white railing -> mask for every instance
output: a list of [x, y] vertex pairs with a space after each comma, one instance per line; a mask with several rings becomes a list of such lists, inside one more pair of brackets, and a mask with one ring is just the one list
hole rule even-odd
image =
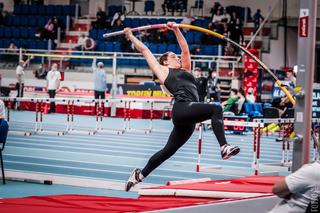
[[[117, 59], [134, 59], [145, 60], [141, 53], [112, 52], [92, 51], [88, 52], [84, 51], [66, 50], [55, 50], [47, 49], [49, 50], [29, 49], [26, 50], [22, 49], [14, 51], [7, 48], [0, 48], [0, 55], [19, 55], [22, 59], [22, 55], [25, 54], [31, 55], [33, 54], [37, 57], [42, 57], [43, 62], [45, 58], [49, 58], [48, 59], [49, 64], [51, 64], [51, 58], [60, 58], [60, 63], [71, 58], [81, 58], [92, 59], [96, 57], [107, 57], [104, 59], [109, 59], [111, 60], [114, 56]], [[199, 55], [192, 55], [191, 58], [194, 67], [197, 62], [207, 63], [209, 68], [213, 67], [214, 62], [217, 68], [221, 67], [225, 64], [231, 64], [231, 69], [233, 70], [237, 67], [243, 67], [243, 65], [238, 62], [236, 56], [221, 56], [215, 55], [217, 56]], [[159, 57], [163, 54], [155, 54], [154, 53], [155, 57]]]

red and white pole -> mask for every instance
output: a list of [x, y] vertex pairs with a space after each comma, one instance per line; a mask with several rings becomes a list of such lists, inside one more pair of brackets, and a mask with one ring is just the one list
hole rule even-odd
[[200, 163], [201, 159], [202, 145], [202, 135], [203, 125], [204, 124], [200, 123], [199, 130], [198, 145], [198, 161], [196, 167], [196, 172], [200, 172]]
[[35, 120], [35, 131], [38, 131], [38, 127], [39, 113], [39, 104], [38, 100], [36, 100], [35, 111], [36, 115]]
[[260, 124], [258, 124], [257, 135], [257, 153], [256, 162], [255, 175], [259, 175], [259, 167], [260, 153], [261, 137], [261, 131]]

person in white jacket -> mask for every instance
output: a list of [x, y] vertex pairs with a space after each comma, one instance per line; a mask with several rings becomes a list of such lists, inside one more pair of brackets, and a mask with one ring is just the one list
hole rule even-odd
[[[58, 70], [58, 65], [55, 63], [54, 63], [51, 68], [47, 75], [47, 90], [50, 98], [55, 98], [56, 94], [56, 91], [59, 89], [60, 85], [61, 75], [59, 71]], [[55, 103], [56, 102], [52, 101], [50, 103], [50, 108], [49, 113], [54, 113], [55, 111]]]

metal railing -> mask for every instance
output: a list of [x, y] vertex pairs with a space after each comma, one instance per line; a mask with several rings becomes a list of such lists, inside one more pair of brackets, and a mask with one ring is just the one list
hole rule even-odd
[[[0, 55], [19, 55], [22, 59], [22, 55], [26, 54], [29, 55], [33, 55], [37, 57], [41, 57], [41, 62], [47, 61], [50, 66], [52, 59], [57, 60], [62, 64], [62, 62], [67, 60], [71, 58], [93, 59], [94, 58], [107, 59], [111, 60], [114, 56], [117, 59], [134, 59], [145, 60], [141, 53], [136, 53], [114, 52], [90, 51], [61, 50], [55, 50], [47, 49], [49, 50], [29, 49], [21, 49], [13, 51], [7, 48], [0, 48]], [[237, 56], [219, 56], [197, 55], [191, 55], [191, 61], [195, 67], [196, 62], [207, 63], [209, 68], [216, 66], [218, 70], [221, 67], [226, 64], [233, 70], [237, 67], [242, 67], [244, 66], [237, 61]], [[155, 57], [159, 57], [163, 54], [154, 54]]]

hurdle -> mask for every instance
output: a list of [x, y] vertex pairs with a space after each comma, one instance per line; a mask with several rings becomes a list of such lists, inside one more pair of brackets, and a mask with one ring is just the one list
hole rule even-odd
[[[260, 155], [261, 135], [261, 128], [264, 127], [264, 123], [260, 122], [239, 121], [229, 121], [227, 120], [223, 122], [225, 126], [249, 127], [254, 128], [253, 154], [252, 168], [254, 169], [254, 174], [257, 175], [259, 174], [259, 165]], [[202, 136], [203, 128], [205, 124], [211, 124], [211, 120], [207, 120], [205, 121], [200, 123], [199, 129], [198, 144], [198, 160], [196, 166], [196, 172], [206, 171], [210, 171], [213, 169], [221, 169], [221, 166], [211, 167], [201, 167], [200, 162], [201, 162], [202, 146], [203, 141], [202, 140]]]
[[[96, 116], [96, 127], [95, 132], [96, 134], [100, 133], [104, 134], [104, 133], [108, 134], [112, 133], [119, 134], [123, 134], [125, 131], [125, 123], [127, 118], [126, 115], [126, 105], [127, 107], [126, 101], [118, 99], [106, 99], [104, 100], [98, 99], [97, 111]], [[122, 128], [117, 128], [119, 129], [113, 128], [108, 128], [102, 127], [103, 122], [103, 118], [105, 117], [103, 113], [103, 109], [105, 109], [105, 107], [104, 103], [113, 103], [118, 104], [116, 103], [124, 104], [124, 106], [123, 110], [124, 114], [123, 119], [124, 117]]]
[[257, 122], [261, 122], [267, 124], [271, 123], [280, 124], [281, 126], [282, 140], [282, 158], [281, 163], [284, 164], [288, 163], [290, 162], [289, 158], [290, 150], [290, 131], [294, 122], [294, 119], [292, 118], [278, 118], [274, 119], [270, 118], [271, 119], [267, 118], [263, 119], [254, 119], [253, 121]]
[[[48, 135], [52, 135], [59, 136], [64, 135], [64, 132], [62, 131], [56, 131], [44, 130], [43, 127], [43, 119], [47, 103], [45, 103], [49, 101], [52, 102], [57, 102], [57, 100], [50, 98], [48, 99], [36, 100], [36, 116], [35, 132], [33, 133], [37, 134], [42, 135], [40, 134]], [[38, 118], [38, 114], [39, 112], [39, 116]], [[39, 106], [37, 106], [38, 105], [39, 103]]]
[[[6, 101], [7, 105], [7, 121], [9, 125], [11, 120], [10, 113], [10, 112], [12, 104], [11, 105], [11, 100], [14, 101], [15, 99], [16, 98], [11, 98], [5, 97], [7, 98], [2, 98], [5, 103]], [[32, 134], [32, 132], [27, 132], [29, 131], [24, 132], [12, 130], [11, 131], [9, 127], [9, 130], [8, 135], [13, 136], [31, 136]]]
[[[255, 119], [253, 120], [254, 122], [271, 123], [281, 124], [282, 140], [282, 158], [280, 162], [270, 163], [263, 163], [259, 166], [266, 170], [272, 169], [273, 170], [282, 171], [286, 172], [291, 171], [292, 163], [290, 159], [290, 147], [291, 149], [290, 143], [293, 140], [290, 140], [290, 133], [292, 128], [295, 121], [295, 119], [293, 118], [281, 118], [277, 119]], [[316, 160], [317, 156], [317, 139], [315, 133], [316, 132], [312, 132], [312, 137], [314, 142], [313, 145], [313, 160]], [[318, 123], [320, 119], [316, 118], [312, 118], [312, 123]]]
[[[125, 132], [136, 132], [140, 133], [149, 134], [151, 133], [152, 125], [153, 127], [153, 122], [151, 114], [154, 114], [153, 113], [153, 101], [145, 100], [138, 100], [140, 101], [130, 99], [125, 102], [125, 118], [126, 116], [125, 123]], [[149, 127], [145, 128], [134, 128], [132, 125], [132, 113], [133, 109], [132, 106], [132, 102], [133, 104], [135, 103], [150, 104], [150, 114]], [[151, 112], [152, 110], [152, 113]]]
[[74, 120], [75, 108], [75, 102], [82, 102], [87, 101], [91, 103], [95, 102], [95, 100], [93, 99], [70, 99], [68, 100], [67, 101], [67, 125], [66, 129], [65, 134], [72, 134], [89, 135], [93, 135], [96, 133], [95, 130], [91, 130], [75, 129], [74, 124], [75, 118]]

